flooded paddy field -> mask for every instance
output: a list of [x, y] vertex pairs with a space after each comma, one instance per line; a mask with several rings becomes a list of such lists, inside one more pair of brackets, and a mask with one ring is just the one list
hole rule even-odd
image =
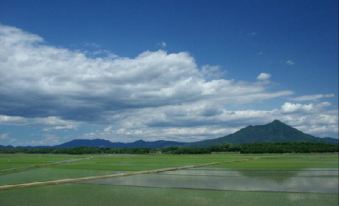
[[206, 170], [202, 169], [197, 169], [179, 170], [154, 174], [149, 174], [135, 175], [127, 177], [122, 177], [105, 179], [93, 180], [85, 183], [133, 186], [171, 188], [202, 189], [216, 190], [235, 191], [290, 192], [307, 193], [325, 193], [338, 194], [338, 170], [327, 168], [329, 169], [320, 169], [316, 168], [303, 170], [285, 171], [259, 171], [253, 170], [249, 171], [219, 170]]
[[[22, 206], [29, 205], [35, 206], [44, 205], [48, 206], [64, 205], [68, 206], [85, 205], [183, 205], [255, 205], [277, 205], [301, 205], [326, 206], [338, 205], [338, 154], [326, 154], [252, 155], [230, 154], [213, 154], [211, 155], [98, 155], [89, 158], [85, 156], [80, 157], [64, 156], [60, 159], [64, 162], [56, 164], [45, 164], [38, 167], [28, 167], [24, 170], [15, 170], [0, 174], [0, 185], [27, 183], [39, 181], [66, 179], [93, 176], [98, 178], [90, 180], [61, 184], [56, 183], [26, 188], [0, 189], [0, 205], [13, 206], [18, 205]], [[183, 169], [174, 169], [177, 167], [197, 165], [212, 162], [219, 163], [207, 166], [190, 167]], [[103, 175], [133, 173], [133, 175], [120, 176], [108, 178], [99, 178]], [[142, 172], [163, 168], [170, 168], [165, 171], [138, 174], [138, 171]], [[0, 164], [4, 162], [6, 157], [0, 155]], [[59, 157], [53, 157], [50, 162], [59, 161]], [[64, 161], [66, 159], [81, 159], [76, 161]], [[6, 169], [6, 164], [0, 166]], [[34, 160], [34, 155], [29, 157]], [[16, 158], [11, 157], [12, 161]]]

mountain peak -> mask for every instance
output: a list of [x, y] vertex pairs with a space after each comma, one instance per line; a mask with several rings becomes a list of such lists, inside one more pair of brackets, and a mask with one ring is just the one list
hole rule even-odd
[[141, 139], [138, 140], [133, 143], [144, 143], [147, 142]]
[[222, 137], [210, 140], [201, 141], [196, 144], [201, 145], [224, 144], [226, 143], [237, 144], [259, 143], [274, 142], [323, 142], [330, 142], [325, 139], [321, 139], [308, 134], [306, 134], [299, 130], [278, 120], [273, 121], [264, 125], [247, 126], [232, 134]]
[[279, 120], [276, 119], [274, 120], [270, 123], [267, 125], [271, 124], [280, 125], [287, 125]]

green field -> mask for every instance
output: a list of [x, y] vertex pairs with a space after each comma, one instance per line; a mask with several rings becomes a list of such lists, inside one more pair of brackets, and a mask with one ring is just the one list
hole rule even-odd
[[0, 155], [0, 187], [4, 185], [15, 184], [103, 175], [126, 172], [142, 171], [207, 163], [218, 162], [214, 165], [149, 174], [141, 174], [122, 177], [116, 177], [71, 183], [0, 190], [0, 205], [18, 205], [22, 206], [29, 205], [35, 206], [64, 205], [68, 206], [87, 205], [216, 205], [338, 205], [338, 154], [277, 154], [245, 155], [234, 153], [226, 153], [224, 154], [189, 155], [165, 155], [161, 154], [147, 155], [44, 155], [12, 154]]

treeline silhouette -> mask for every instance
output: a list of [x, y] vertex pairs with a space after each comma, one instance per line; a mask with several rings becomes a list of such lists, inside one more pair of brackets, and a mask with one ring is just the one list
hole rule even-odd
[[315, 143], [297, 143], [293, 142], [295, 143], [266, 143], [246, 144], [242, 145], [241, 148], [240, 152], [243, 153], [315, 153], [334, 152], [339, 152], [338, 145], [338, 144]]
[[62, 148], [52, 147], [20, 147], [4, 146], [0, 147], [0, 153], [30, 153], [45, 154], [49, 153], [56, 154], [152, 154], [156, 153], [173, 154], [207, 154], [221, 152], [229, 152], [252, 153], [316, 153], [337, 152], [339, 151], [338, 144], [313, 143], [307, 142], [292, 142], [288, 143], [260, 143], [236, 145], [226, 144], [214, 146], [206, 147], [170, 147], [154, 149], [155, 148], [113, 148], [91, 147]]

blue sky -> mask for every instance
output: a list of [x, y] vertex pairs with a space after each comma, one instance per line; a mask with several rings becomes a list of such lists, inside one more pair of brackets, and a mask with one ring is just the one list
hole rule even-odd
[[123, 1], [12, 1], [0, 0], [0, 41], [4, 45], [0, 51], [0, 59], [4, 60], [0, 65], [0, 144], [26, 145], [31, 144], [54, 144], [76, 138], [100, 138], [127, 142], [139, 139], [151, 140], [160, 139], [191, 141], [222, 136], [249, 124], [262, 124], [278, 118], [306, 132], [319, 136], [338, 137], [338, 2], [333, 0], [315, 1]]

